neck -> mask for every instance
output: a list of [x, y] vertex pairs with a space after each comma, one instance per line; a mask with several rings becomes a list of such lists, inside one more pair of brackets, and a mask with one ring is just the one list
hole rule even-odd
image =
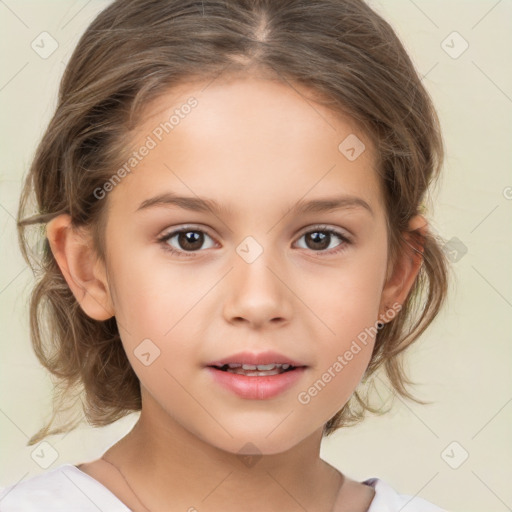
[[344, 479], [339, 472], [320, 458], [321, 429], [284, 453], [244, 455], [249, 450], [250, 444], [240, 453], [231, 453], [204, 441], [174, 421], [166, 414], [164, 424], [154, 410], [151, 414], [143, 414], [149, 410], [143, 408], [139, 421], [129, 433], [105, 453], [104, 458], [118, 468], [141, 503], [151, 512], [159, 510], [188, 510], [215, 511], [259, 511], [263, 508], [269, 512], [288, 510], [303, 510], [323, 512], [331, 511]]

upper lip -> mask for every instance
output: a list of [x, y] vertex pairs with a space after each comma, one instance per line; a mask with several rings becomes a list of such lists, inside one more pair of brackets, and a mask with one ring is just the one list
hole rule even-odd
[[205, 366], [216, 366], [221, 367], [227, 364], [234, 363], [257, 365], [262, 365], [274, 363], [279, 364], [289, 364], [295, 367], [306, 366], [304, 364], [289, 357], [273, 351], [266, 351], [257, 353], [249, 352], [240, 352], [209, 363]]

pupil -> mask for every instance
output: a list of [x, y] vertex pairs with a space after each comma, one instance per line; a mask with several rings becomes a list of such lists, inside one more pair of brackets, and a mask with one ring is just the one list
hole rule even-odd
[[306, 236], [306, 241], [310, 239], [313, 239], [314, 243], [318, 244], [319, 243], [320, 243], [320, 247], [317, 246], [309, 247], [309, 244], [307, 244], [309, 248], [316, 249], [324, 249], [328, 247], [329, 245], [329, 240], [330, 234], [328, 234], [320, 232], [313, 232]]
[[202, 246], [204, 237], [201, 233], [193, 231], [183, 232], [179, 233], [179, 242], [180, 246], [184, 249], [192, 250], [200, 248]]

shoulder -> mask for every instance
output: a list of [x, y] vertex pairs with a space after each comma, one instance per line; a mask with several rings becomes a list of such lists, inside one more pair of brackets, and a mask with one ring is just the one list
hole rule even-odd
[[71, 504], [75, 512], [96, 512], [100, 509], [115, 512], [130, 512], [128, 508], [121, 502], [107, 489], [98, 482], [71, 464], [64, 464], [54, 469], [20, 481], [6, 487], [0, 487], [0, 511], [5, 512], [69, 512]]
[[375, 491], [375, 496], [367, 512], [448, 512], [448, 511], [433, 504], [417, 496], [413, 496], [405, 494], [400, 494], [387, 483], [381, 479], [373, 477], [363, 481], [362, 483], [373, 487]]

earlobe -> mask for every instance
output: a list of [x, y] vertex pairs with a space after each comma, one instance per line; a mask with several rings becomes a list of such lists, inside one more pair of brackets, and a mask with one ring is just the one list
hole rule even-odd
[[45, 228], [50, 247], [58, 265], [70, 289], [83, 310], [89, 317], [101, 321], [106, 320], [115, 315], [106, 278], [102, 263], [98, 259], [93, 246], [92, 239], [85, 230], [75, 228], [71, 223], [71, 217], [67, 214], [61, 214], [50, 221]]
[[423, 244], [419, 242], [426, 234], [428, 230], [428, 224], [425, 218], [421, 215], [417, 215], [411, 219], [409, 226], [409, 230], [403, 233], [403, 244], [401, 250], [396, 259], [394, 267], [386, 282], [382, 292], [379, 314], [380, 318], [386, 319], [386, 310], [390, 304], [398, 304], [403, 305], [417, 277], [423, 262]]

